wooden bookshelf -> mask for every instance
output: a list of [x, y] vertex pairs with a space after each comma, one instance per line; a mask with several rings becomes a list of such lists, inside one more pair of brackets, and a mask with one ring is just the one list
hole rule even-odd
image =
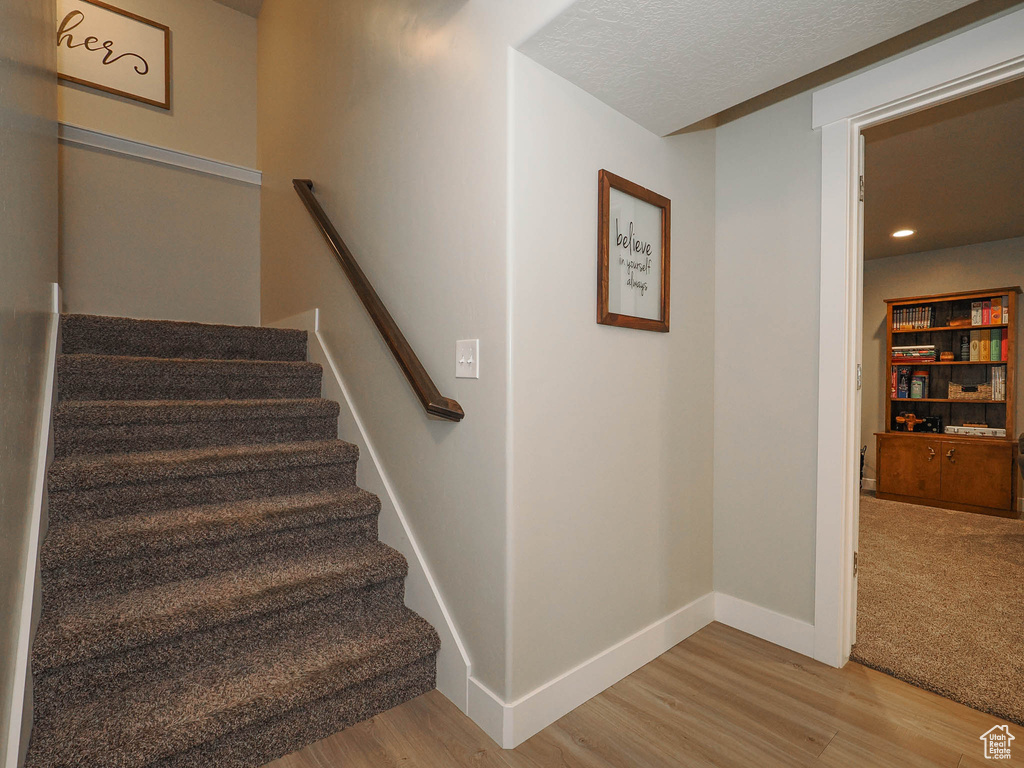
[[[1017, 443], [1015, 435], [1017, 344], [1017, 309], [1020, 286], [887, 300], [886, 393], [885, 432], [876, 433], [878, 470], [877, 493], [880, 498], [1017, 518]], [[962, 336], [971, 337], [972, 332], [991, 335], [993, 329], [1006, 339], [1007, 359], [962, 359]], [[950, 385], [992, 385], [1000, 375], [1005, 379], [1005, 397], [977, 400], [950, 397]], [[971, 318], [973, 303], [998, 301], [1005, 306], [1001, 322], [964, 325], [964, 318]], [[978, 422], [994, 429], [1005, 429], [1005, 437], [946, 434], [944, 428]], [[935, 346], [936, 360], [920, 360], [894, 356], [893, 347]], [[927, 372], [927, 393], [922, 386], [899, 391], [900, 377], [909, 385], [912, 376], [897, 377], [894, 388], [893, 373], [903, 369]], [[930, 423], [915, 425], [915, 432], [900, 431], [897, 417], [905, 414]], [[942, 352], [952, 352], [953, 360], [939, 360]], [[899, 326], [901, 319], [916, 327]]]

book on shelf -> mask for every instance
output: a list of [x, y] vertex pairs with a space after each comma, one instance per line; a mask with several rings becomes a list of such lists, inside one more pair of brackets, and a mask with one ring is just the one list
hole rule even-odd
[[991, 314], [991, 300], [985, 300], [982, 304], [982, 325], [989, 325], [992, 323]]
[[981, 331], [971, 331], [970, 338], [970, 361], [975, 362], [980, 360]]
[[983, 324], [983, 302], [979, 301], [973, 301], [971, 307], [971, 324], [975, 326], [979, 326]]
[[987, 361], [991, 359], [991, 331], [987, 330], [980, 331], [981, 339], [980, 337], [979, 360], [982, 361]]
[[992, 399], [996, 401], [1006, 401], [1006, 369], [1003, 367], [994, 367], [992, 370]]
[[899, 366], [897, 369], [897, 398], [908, 398], [910, 390], [910, 379], [912, 369], [909, 367]]
[[990, 332], [991, 336], [990, 347], [990, 354], [988, 359], [991, 361], [999, 361], [1001, 358], [1001, 351], [1002, 347], [1001, 340], [1003, 333], [1000, 329], [992, 329]]
[[930, 377], [927, 371], [920, 370], [914, 371], [911, 377], [909, 398], [913, 399], [929, 399], [929, 383]]
[[895, 359], [913, 359], [927, 361], [935, 361], [937, 357], [935, 345], [914, 345], [910, 346], [894, 346], [892, 349], [892, 357]]
[[1008, 339], [1007, 334], [1003, 333], [1001, 340], [1001, 351], [1000, 360], [1004, 362], [1008, 361]]
[[1002, 297], [996, 297], [991, 300], [991, 309], [990, 322], [993, 324], [1000, 324], [1003, 322], [1002, 317]]
[[907, 330], [926, 329], [934, 327], [934, 307], [906, 307], [893, 310], [893, 330]]

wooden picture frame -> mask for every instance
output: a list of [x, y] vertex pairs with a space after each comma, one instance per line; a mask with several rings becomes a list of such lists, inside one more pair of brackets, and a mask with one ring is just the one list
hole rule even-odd
[[[57, 27], [58, 79], [77, 84], [167, 110], [171, 108], [171, 53], [170, 30], [168, 26], [98, 0], [57, 0]], [[132, 80], [154, 74], [157, 79], [148, 81], [132, 90]], [[90, 7], [97, 9], [96, 15], [85, 13]], [[162, 40], [162, 51], [157, 49]]]
[[670, 308], [670, 241], [671, 203], [669, 199], [602, 168], [599, 172], [598, 237], [597, 323], [646, 331], [669, 332]]

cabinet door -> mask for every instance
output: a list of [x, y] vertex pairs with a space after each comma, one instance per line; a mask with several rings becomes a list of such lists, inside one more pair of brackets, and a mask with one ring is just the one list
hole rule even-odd
[[878, 440], [878, 475], [877, 490], [881, 492], [923, 498], [940, 498], [941, 485], [940, 480], [941, 463], [940, 458], [941, 441], [914, 437], [890, 436], [880, 436]]
[[941, 488], [943, 498], [949, 502], [1008, 510], [1013, 508], [1012, 493], [1013, 452], [1012, 447], [989, 443], [951, 442], [943, 441], [941, 448], [942, 454]]

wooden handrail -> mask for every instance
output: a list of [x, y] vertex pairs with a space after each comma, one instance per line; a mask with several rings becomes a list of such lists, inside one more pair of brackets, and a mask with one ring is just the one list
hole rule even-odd
[[464, 412], [458, 402], [441, 394], [396, 323], [354, 258], [313, 193], [313, 182], [308, 179], [293, 179], [293, 186], [332, 250], [374, 323], [398, 362], [418, 398], [429, 415], [439, 418], [457, 422], [464, 418]]

